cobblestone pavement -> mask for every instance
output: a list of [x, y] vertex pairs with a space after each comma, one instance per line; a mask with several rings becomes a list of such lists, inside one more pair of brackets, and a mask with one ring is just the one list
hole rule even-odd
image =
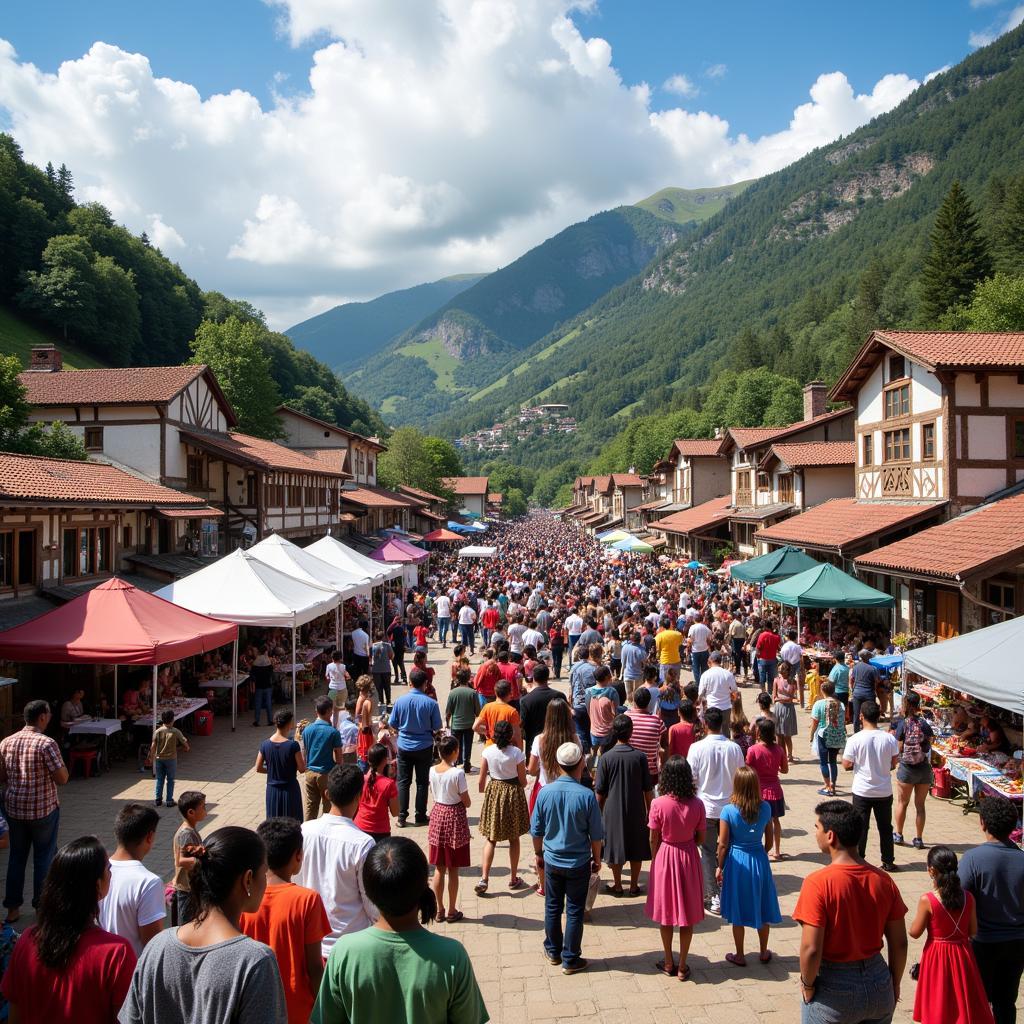
[[[745, 970], [731, 966], [723, 958], [733, 947], [729, 924], [709, 915], [695, 930], [689, 958], [693, 976], [686, 984], [657, 974], [654, 965], [661, 955], [658, 930], [644, 914], [644, 897], [617, 899], [601, 894], [585, 929], [583, 951], [591, 965], [588, 971], [567, 978], [542, 957], [543, 901], [532, 888], [510, 893], [507, 847], [498, 848], [489, 894], [480, 898], [472, 891], [478, 876], [482, 844], [474, 829], [481, 799], [471, 778], [472, 867], [464, 870], [459, 900], [466, 920], [437, 928], [461, 940], [468, 949], [493, 1022], [561, 1021], [642, 1024], [671, 1024], [712, 1019], [718, 1024], [788, 1024], [799, 1019], [798, 964], [799, 928], [790, 917], [803, 877], [825, 863], [810, 835], [820, 778], [808, 751], [807, 714], [802, 715], [795, 749], [800, 760], [784, 780], [787, 805], [782, 849], [788, 858], [774, 867], [784, 920], [771, 934], [772, 964], [763, 967], [756, 960], [756, 935], [748, 932], [747, 951], [755, 950]], [[264, 818], [265, 781], [253, 772], [257, 746], [270, 730], [252, 728], [250, 716], [242, 715], [234, 734], [227, 718], [217, 717], [212, 737], [195, 737], [192, 753], [180, 756], [177, 792], [197, 788], [208, 794], [209, 816], [200, 829], [205, 834], [228, 823], [254, 827]], [[97, 779], [75, 779], [62, 789], [61, 843], [82, 834], [95, 833], [113, 850], [112, 822], [118, 808], [127, 802], [153, 799], [152, 779], [124, 762]], [[946, 843], [959, 853], [981, 839], [977, 815], [964, 816], [959, 806], [929, 799], [926, 843]], [[897, 847], [898, 882], [910, 911], [927, 886], [924, 852]], [[174, 809], [162, 809], [163, 824], [146, 865], [168, 879], [172, 872], [171, 837], [180, 820]], [[448, 650], [431, 649], [442, 706], [448, 692]], [[895, 1021], [911, 1021], [914, 984], [907, 976]], [[535, 881], [530, 841], [524, 837], [522, 874], [529, 883]], [[408, 828], [404, 833], [426, 846], [426, 828]], [[878, 861], [877, 833], [868, 843], [868, 860]], [[908, 965], [918, 959], [922, 943], [912, 941]], [[840, 772], [840, 797], [849, 794], [849, 777]], [[749, 715], [755, 689], [741, 690]], [[0, 855], [0, 871], [6, 871], [6, 855]], [[32, 921], [24, 912], [18, 928]]]

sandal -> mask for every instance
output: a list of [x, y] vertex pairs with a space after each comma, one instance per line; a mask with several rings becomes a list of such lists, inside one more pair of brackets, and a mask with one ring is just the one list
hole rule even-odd
[[449, 912], [447, 919], [447, 923], [452, 924], [464, 919], [464, 914], [460, 911]]
[[821, 788], [817, 790], [817, 795], [824, 795], [829, 796], [834, 795], [829, 789], [825, 788]]
[[637, 885], [638, 886], [631, 886], [629, 890], [629, 895], [633, 897], [639, 896], [644, 894], [644, 890], [641, 886]]
[[745, 968], [747, 964], [745, 957], [741, 957], [739, 954], [731, 953], [727, 953], [725, 956], [725, 960], [735, 966]]
[[526, 887], [526, 883], [518, 876], [514, 876], [509, 883], [509, 889], [516, 890]]
[[439, 924], [446, 922], [447, 918], [443, 910], [439, 910], [439, 911], [435, 917], [435, 922]]
[[655, 966], [658, 971], [670, 977], [674, 977], [677, 972], [676, 964], [672, 963], [670, 964], [670, 968], [666, 968], [665, 960], [661, 960], [656, 962]]
[[915, 837], [912, 842], [912, 846], [916, 849], [921, 850], [925, 849], [925, 845], [920, 837]]
[[691, 969], [689, 965], [684, 965], [678, 969], [677, 974], [678, 979], [682, 982], [689, 980], [691, 973]]
[[474, 891], [479, 895], [485, 894], [488, 890], [488, 880], [482, 879], [474, 886]]
[[771, 962], [772, 958], [772, 954], [771, 950], [766, 950], [765, 953], [759, 954], [759, 961], [763, 964], [767, 964]]
[[620, 886], [616, 887], [610, 882], [605, 884], [604, 888], [604, 892], [609, 895], [619, 898], [625, 895], [625, 890]]
[[902, 834], [894, 831], [892, 835], [893, 840], [894, 844], [899, 845], [904, 845], [904, 838]]

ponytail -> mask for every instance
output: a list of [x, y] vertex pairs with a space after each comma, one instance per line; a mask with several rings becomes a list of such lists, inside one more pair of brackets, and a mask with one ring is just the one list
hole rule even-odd
[[934, 886], [945, 909], [949, 911], [959, 910], [964, 906], [965, 897], [957, 870], [957, 858], [955, 852], [947, 846], [938, 845], [929, 849], [927, 857], [927, 866], [934, 874]]
[[367, 753], [366, 758], [369, 769], [366, 778], [366, 788], [372, 791], [376, 783], [378, 775], [378, 769], [382, 762], [386, 760], [388, 752], [386, 747], [381, 744], [377, 743], [370, 747]]
[[826, 722], [829, 727], [837, 727], [839, 723], [838, 718], [838, 710], [841, 704], [831, 696], [827, 699], [826, 712]]
[[190, 909], [194, 912], [193, 923], [198, 925], [206, 918], [212, 908], [221, 906], [229, 896], [239, 878], [248, 870], [255, 874], [266, 861], [266, 850], [263, 840], [252, 830], [236, 826], [225, 826], [212, 833], [203, 844], [188, 844], [182, 848], [182, 855], [196, 859], [197, 865], [190, 875]]

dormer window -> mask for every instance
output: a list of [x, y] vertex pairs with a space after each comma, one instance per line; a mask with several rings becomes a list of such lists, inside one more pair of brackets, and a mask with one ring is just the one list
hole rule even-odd
[[889, 376], [888, 378], [890, 382], [904, 378], [907, 374], [905, 356], [894, 354], [889, 357]]

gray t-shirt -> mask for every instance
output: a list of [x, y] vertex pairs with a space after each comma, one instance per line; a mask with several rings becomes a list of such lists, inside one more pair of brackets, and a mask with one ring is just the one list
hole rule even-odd
[[178, 940], [176, 927], [158, 934], [146, 945], [138, 962], [128, 995], [119, 1015], [120, 1024], [264, 1024], [288, 1019], [281, 979], [275, 955], [269, 947], [246, 936], [199, 948], [189, 947]]

